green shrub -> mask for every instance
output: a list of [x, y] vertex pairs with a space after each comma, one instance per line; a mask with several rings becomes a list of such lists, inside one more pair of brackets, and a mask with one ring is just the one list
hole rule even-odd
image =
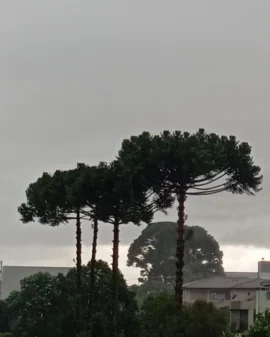
[[264, 313], [260, 313], [256, 315], [254, 323], [250, 328], [247, 334], [248, 337], [270, 337], [270, 311], [268, 310], [267, 309]]
[[235, 334], [229, 331], [225, 331], [227, 332], [223, 332], [221, 337], [235, 337]]
[[187, 306], [180, 310], [178, 305], [175, 300], [174, 296], [165, 293], [154, 296], [149, 296], [144, 302], [141, 309], [140, 320], [140, 337], [221, 337], [223, 332], [227, 332], [229, 327], [228, 316], [225, 312], [216, 308], [213, 304], [202, 301], [196, 301], [193, 305]]

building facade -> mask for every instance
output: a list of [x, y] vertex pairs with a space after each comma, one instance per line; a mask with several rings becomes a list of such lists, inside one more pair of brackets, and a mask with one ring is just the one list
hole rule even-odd
[[52, 275], [52, 276], [56, 276], [60, 273], [66, 275], [71, 268], [72, 267], [41, 267], [35, 266], [37, 267], [31, 266], [5, 266], [1, 260], [0, 263], [0, 299], [5, 300], [12, 291], [20, 290], [20, 284], [21, 280], [34, 274], [40, 272], [46, 272]]
[[198, 300], [203, 300], [211, 302], [217, 307], [221, 309], [226, 309], [230, 311], [231, 325], [233, 331], [245, 331], [254, 321], [256, 313], [264, 312], [270, 303], [270, 295], [269, 291], [270, 287], [270, 261], [260, 261], [258, 264], [258, 272], [254, 273], [225, 273], [225, 276], [219, 276], [197, 281], [184, 285], [184, 301], [187, 303], [192, 303]]

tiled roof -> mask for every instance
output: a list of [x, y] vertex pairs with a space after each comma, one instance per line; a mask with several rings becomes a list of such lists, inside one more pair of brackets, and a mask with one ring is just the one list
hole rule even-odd
[[260, 278], [256, 278], [245, 282], [241, 284], [239, 284], [234, 288], [249, 289], [257, 289], [263, 286], [261, 284], [264, 282], [269, 282], [270, 284], [270, 280], [268, 280]]
[[195, 288], [199, 289], [204, 288], [231, 288], [231, 287], [249, 280], [248, 278], [234, 278], [222, 276], [215, 276], [217, 277], [213, 277], [197, 281], [184, 285], [184, 288]]
[[224, 289], [228, 288], [249, 289], [255, 289], [260, 288], [263, 281], [267, 281], [268, 280], [258, 278], [254, 279], [252, 279], [245, 277], [236, 277], [216, 276], [218, 277], [213, 277], [202, 280], [197, 281], [190, 283], [184, 285], [184, 288], [191, 289]]

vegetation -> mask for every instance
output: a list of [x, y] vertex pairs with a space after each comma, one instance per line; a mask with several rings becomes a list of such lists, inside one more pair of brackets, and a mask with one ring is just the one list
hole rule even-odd
[[[108, 220], [103, 215], [103, 209], [100, 208], [101, 191], [99, 187], [107, 164], [100, 163], [98, 167], [91, 167], [78, 163], [77, 168], [67, 171], [57, 171], [52, 175], [45, 173], [34, 183], [30, 184], [26, 192], [27, 202], [22, 204], [18, 209], [21, 216], [21, 220], [25, 223], [37, 220], [42, 224], [47, 224], [54, 227], [68, 222], [74, 220], [76, 225], [76, 250], [77, 290], [76, 313], [77, 320], [76, 323], [78, 334], [82, 329], [81, 305], [82, 297], [81, 291], [82, 245], [81, 220], [93, 220], [94, 226], [93, 246], [92, 255], [91, 283], [93, 290], [95, 283], [95, 269], [94, 264], [96, 253], [98, 220], [104, 221]], [[92, 303], [92, 297], [93, 291], [89, 295], [89, 320], [91, 323]]]
[[129, 175], [118, 162], [115, 161], [108, 165], [104, 177], [104, 183], [102, 186], [102, 191], [103, 197], [102, 201], [103, 205], [103, 211], [106, 217], [108, 223], [113, 224], [113, 244], [112, 267], [114, 290], [113, 321], [113, 328], [115, 337], [119, 335], [119, 328], [118, 323], [120, 314], [118, 297], [119, 279], [119, 269], [118, 265], [119, 255], [119, 241], [120, 225], [127, 224], [131, 222], [139, 226], [143, 222], [149, 223], [152, 218], [152, 212], [146, 203], [147, 200], [143, 188], [133, 186]]
[[81, 301], [81, 267], [82, 263], [81, 256], [82, 252], [81, 235], [81, 220], [85, 216], [80, 213], [84, 205], [81, 201], [80, 197], [74, 199], [77, 181], [79, 177], [79, 174], [74, 174], [73, 170], [66, 172], [60, 171], [58, 170], [52, 175], [45, 173], [34, 183], [30, 184], [26, 192], [27, 202], [21, 205], [18, 210], [21, 215], [21, 220], [25, 223], [37, 220], [42, 224], [47, 224], [51, 226], [57, 226], [61, 224], [65, 224], [71, 220], [75, 220], [76, 228], [76, 255], [77, 277], [77, 302], [76, 304], [77, 320], [76, 324], [78, 333], [81, 329], [81, 315], [80, 311]]
[[251, 147], [246, 143], [240, 143], [233, 137], [219, 136], [213, 133], [207, 134], [204, 129], [200, 129], [195, 134], [177, 131], [173, 132], [165, 131], [160, 135], [153, 136], [149, 133], [145, 132], [138, 136], [125, 140], [119, 153], [119, 160], [133, 171], [135, 181], [148, 187], [150, 194], [154, 196], [156, 200], [163, 200], [165, 196], [178, 203], [178, 212], [176, 250], [176, 263], [175, 294], [180, 306], [182, 305], [183, 293], [184, 244], [185, 203], [188, 196], [202, 196], [216, 194], [225, 191], [241, 194], [245, 193], [251, 195], [259, 191], [262, 180], [260, 167], [254, 165], [251, 155]]
[[[141, 276], [139, 282], [144, 283], [156, 281], [167, 284], [172, 284], [175, 278], [175, 264], [176, 234], [177, 224], [173, 222], [157, 222], [149, 225], [144, 229], [139, 237], [134, 240], [129, 249], [127, 265], [140, 268], [141, 272]], [[203, 228], [198, 226], [185, 226], [185, 241], [184, 264], [184, 281], [189, 282], [213, 276], [222, 275], [224, 272], [222, 264], [222, 260], [223, 254], [220, 250], [218, 242]]]
[[223, 312], [215, 308], [213, 304], [200, 301], [195, 302], [193, 305], [184, 307], [181, 311], [173, 296], [165, 293], [152, 297], [148, 297], [143, 304], [140, 316], [140, 322], [141, 326], [140, 337], [173, 337], [177, 336], [194, 337], [221, 337], [223, 332], [228, 332], [228, 316]]
[[[26, 192], [26, 201], [18, 209], [23, 223], [35, 221], [54, 227], [74, 220], [76, 227], [76, 271], [71, 272], [65, 277], [60, 275], [56, 278], [46, 274], [38, 274], [23, 281], [21, 291], [12, 294], [6, 302], [8, 309], [9, 325], [14, 335], [23, 337], [72, 335], [111, 336], [148, 336], [150, 331], [153, 336], [183, 336], [205, 336], [207, 329], [214, 332], [207, 337], [218, 336], [225, 328], [225, 324], [218, 311], [210, 305], [201, 302], [185, 308], [182, 302], [183, 280], [215, 274], [222, 274], [222, 254], [215, 240], [199, 227], [185, 227], [185, 202], [189, 195], [208, 195], [228, 191], [234, 193], [245, 193], [251, 195], [259, 191], [262, 180], [259, 167], [254, 165], [251, 155], [251, 147], [246, 143], [239, 143], [235, 138], [208, 134], [201, 129], [194, 134], [164, 131], [161, 135], [152, 135], [147, 132], [124, 141], [116, 159], [108, 164], [103, 162], [93, 167], [79, 163], [75, 169], [64, 171], [57, 170], [54, 174], [45, 173], [35, 182], [30, 184]], [[175, 302], [170, 295], [146, 298], [139, 313], [132, 293], [128, 291], [118, 266], [120, 225], [132, 223], [139, 226], [142, 222], [150, 223], [156, 211], [166, 212], [176, 201], [178, 205], [178, 218], [177, 225], [164, 222], [164, 226], [150, 225], [134, 243], [129, 252], [129, 264], [135, 264], [142, 268], [142, 281], [146, 283], [155, 276], [165, 284], [175, 271]], [[113, 244], [112, 271], [101, 262], [96, 262], [98, 227], [99, 222], [111, 223], [113, 228]], [[91, 262], [87, 267], [82, 267], [81, 252], [81, 220], [91, 220], [94, 229]], [[143, 254], [143, 261], [138, 261], [138, 254], [146, 244], [147, 236], [156, 238], [149, 252]], [[170, 242], [169, 247], [164, 246], [166, 236]], [[209, 325], [211, 315], [215, 320], [215, 324]], [[141, 331], [135, 330], [139, 319]], [[167, 310], [171, 313], [173, 318], [168, 317]], [[125, 328], [128, 321], [129, 329]], [[171, 258], [174, 251], [175, 257]]]
[[[10, 331], [9, 322], [8, 307], [6, 302], [2, 300], [0, 302], [0, 333], [3, 332], [7, 333], [8, 332]], [[1, 337], [1, 334], [0, 336]]]
[[[135, 294], [140, 307], [144, 298], [151, 294], [157, 294], [161, 292], [167, 291], [171, 293], [174, 291], [175, 269], [176, 230], [177, 224], [173, 222], [157, 222], [149, 225], [144, 229], [139, 237], [134, 240], [129, 249], [128, 256], [127, 265], [140, 268], [141, 274], [139, 279], [140, 285], [131, 286]], [[184, 268], [184, 280], [186, 283], [213, 276], [224, 275], [222, 260], [223, 254], [220, 250], [218, 242], [203, 228], [199, 226], [185, 226], [185, 245]]]
[[[72, 337], [76, 336], [76, 310], [74, 310], [76, 303], [76, 270], [72, 269], [67, 276], [59, 275], [55, 277], [45, 273], [39, 273], [24, 279], [21, 285], [21, 291], [12, 293], [9, 297], [6, 302], [9, 309], [9, 317], [13, 336], [23, 337], [48, 336], [57, 337], [68, 336]], [[97, 274], [96, 291], [98, 298], [94, 303], [92, 337], [111, 336], [110, 320], [114, 299], [113, 293], [112, 272], [107, 263], [97, 260], [96, 265]], [[133, 293], [129, 291], [122, 275], [119, 273], [119, 301], [121, 309], [121, 316], [120, 329], [126, 336], [131, 337], [136, 336], [137, 316], [137, 307]], [[83, 321], [87, 326], [88, 308], [87, 297], [88, 297], [90, 282], [90, 272], [91, 264], [82, 267], [82, 291], [83, 299], [81, 309]], [[84, 332], [88, 327], [84, 326]]]
[[[227, 331], [228, 327], [227, 317], [223, 312], [218, 310], [211, 304], [203, 302], [197, 302], [192, 305], [180, 310], [173, 296], [165, 293], [146, 298], [140, 311], [138, 310], [134, 295], [128, 288], [122, 275], [119, 273], [119, 297], [120, 317], [119, 324], [120, 336], [133, 337], [164, 337], [176, 336], [195, 337], [221, 337], [223, 331]], [[10, 328], [14, 337], [27, 337], [44, 336], [60, 337], [64, 336], [71, 337], [76, 336], [76, 313], [74, 309], [76, 301], [76, 270], [72, 269], [66, 277], [60, 274], [54, 277], [45, 273], [39, 273], [22, 280], [21, 291], [12, 293], [6, 301], [9, 315]], [[97, 270], [96, 291], [98, 295], [98, 300], [94, 301], [92, 337], [108, 337], [112, 335], [111, 328], [111, 314], [114, 303], [112, 271], [104, 261], [96, 261]], [[89, 276], [91, 265], [82, 266], [82, 292], [84, 300], [81, 307], [83, 320], [87, 323], [88, 310], [87, 297], [89, 290], [90, 280]]]
[[270, 311], [268, 310], [267, 309], [264, 313], [260, 313], [256, 315], [256, 318], [254, 324], [250, 327], [249, 331], [244, 335], [247, 337], [270, 337]]

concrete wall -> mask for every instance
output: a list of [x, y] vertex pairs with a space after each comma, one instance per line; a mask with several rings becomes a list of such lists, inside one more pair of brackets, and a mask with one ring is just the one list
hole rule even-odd
[[221, 308], [227, 307], [229, 308], [234, 307], [235, 310], [248, 310], [248, 323], [249, 325], [253, 324], [254, 318], [254, 311], [256, 308], [256, 303], [260, 303], [260, 312], [263, 312], [267, 306], [267, 304], [270, 309], [270, 301], [266, 299], [265, 293], [260, 293], [259, 296], [257, 291], [253, 289], [235, 289], [227, 290], [229, 289], [221, 290], [209, 290], [201, 289], [203, 290], [195, 289], [184, 289], [184, 301], [188, 303], [192, 303], [199, 299], [203, 299], [213, 303], [216, 307]]
[[218, 303], [223, 301], [227, 302], [234, 301], [238, 301], [245, 302], [250, 300], [251, 299], [255, 298], [256, 291], [253, 289], [235, 289], [231, 290], [225, 289], [224, 290], [220, 289], [214, 290], [215, 289], [210, 290], [206, 289], [185, 289], [184, 292], [184, 296], [185, 302], [189, 303], [193, 303], [197, 300], [204, 300], [209, 301], [214, 303]]
[[266, 309], [270, 309], [270, 294], [268, 291], [258, 290], [257, 289], [256, 296], [256, 313], [263, 313]]
[[201, 290], [194, 289], [185, 291], [184, 292], [184, 298], [185, 302], [192, 303], [196, 301], [197, 300], [203, 300], [208, 301], [208, 290]]
[[20, 281], [24, 278], [32, 275], [39, 272], [47, 272], [56, 277], [60, 273], [66, 275], [70, 268], [66, 267], [48, 267], [14, 266], [3, 266], [2, 279], [1, 290], [0, 295], [1, 293], [1, 299], [6, 299], [12, 291], [20, 290]]

